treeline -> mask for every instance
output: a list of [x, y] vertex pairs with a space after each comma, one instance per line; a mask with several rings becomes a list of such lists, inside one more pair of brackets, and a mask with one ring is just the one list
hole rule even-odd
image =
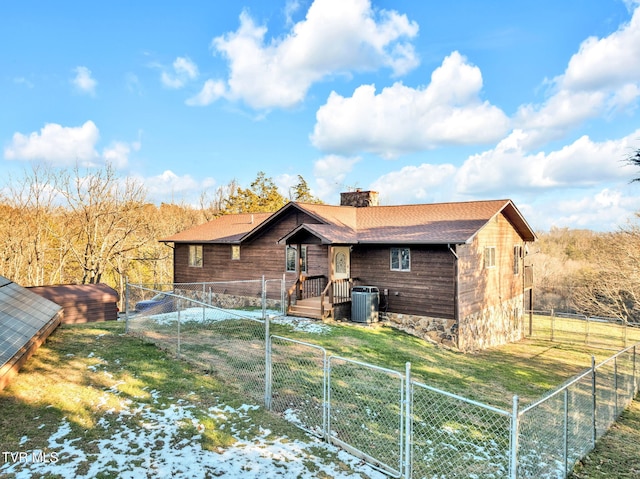
[[[534, 309], [547, 311], [551, 309], [594, 316], [612, 317], [640, 324], [640, 227], [637, 221], [626, 225], [614, 232], [599, 233], [588, 230], [572, 230], [564, 228], [554, 228], [547, 232], [538, 234], [539, 240], [532, 249], [530, 258], [534, 266], [535, 283], [534, 294]], [[640, 212], [635, 216], [640, 221]]]
[[157, 205], [149, 203], [144, 185], [130, 178], [121, 178], [111, 166], [107, 164], [104, 168], [55, 170], [44, 166], [35, 166], [20, 178], [9, 179], [0, 193], [0, 274], [23, 286], [34, 286], [52, 284], [85, 284], [105, 282], [123, 293], [125, 282], [161, 284], [172, 282], [172, 248], [157, 240], [226, 213], [272, 211], [291, 201], [319, 202], [311, 194], [305, 180], [300, 175], [288, 198], [280, 194], [273, 180], [261, 172], [248, 188], [241, 188], [235, 180], [212, 193], [202, 192], [198, 205], [164, 203]]

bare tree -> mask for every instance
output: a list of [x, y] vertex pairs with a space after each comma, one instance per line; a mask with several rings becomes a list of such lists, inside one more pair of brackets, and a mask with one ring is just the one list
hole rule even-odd
[[50, 236], [57, 194], [53, 185], [55, 176], [51, 168], [42, 164], [34, 164], [30, 171], [25, 171], [22, 178], [9, 178], [3, 203], [2, 229], [6, 231], [3, 249], [7, 252], [3, 255], [5, 263], [3, 269], [8, 271], [14, 281], [30, 285], [40, 285], [60, 279], [62, 272], [60, 267], [52, 267], [52, 263], [62, 263], [69, 249], [65, 243], [58, 243]]
[[104, 168], [82, 171], [77, 167], [73, 170], [73, 174], [64, 171], [57, 181], [61, 193], [66, 202], [67, 211], [58, 233], [60, 239], [66, 238], [69, 242], [74, 260], [80, 266], [82, 278], [78, 278], [81, 283], [99, 283], [108, 267], [115, 265], [117, 259], [148, 241], [147, 237], [136, 235], [142, 229], [142, 220], [139, 213], [144, 204], [146, 192], [141, 184], [130, 178], [120, 179], [111, 165], [107, 164]]
[[640, 318], [640, 228], [637, 224], [630, 224], [619, 231], [602, 236], [589, 252], [589, 265], [581, 270], [575, 277], [575, 286], [573, 294], [573, 299], [577, 309], [591, 315], [610, 316], [638, 323]]

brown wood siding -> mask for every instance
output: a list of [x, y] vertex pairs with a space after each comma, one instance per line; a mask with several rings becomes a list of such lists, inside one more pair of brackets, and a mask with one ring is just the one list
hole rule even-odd
[[87, 284], [83, 285], [66, 285], [42, 286], [27, 288], [31, 291], [57, 304], [63, 308], [62, 319], [62, 324], [71, 324], [117, 320], [119, 295], [114, 289], [105, 284]]
[[[301, 223], [318, 223], [313, 218], [299, 211], [295, 210], [266, 229], [263, 234], [255, 236], [251, 241], [240, 244], [240, 260], [231, 260], [231, 244], [203, 244], [203, 267], [190, 267], [188, 263], [189, 257], [189, 244], [176, 243], [174, 251], [174, 283], [190, 283], [220, 281], [230, 281], [260, 279], [263, 275], [269, 279], [279, 278], [286, 274], [287, 288], [295, 281], [297, 274], [292, 272], [286, 273], [285, 254], [286, 246], [276, 242]], [[327, 274], [327, 247], [320, 245], [309, 245], [307, 250], [308, 258], [308, 275]]]
[[455, 283], [455, 258], [445, 246], [410, 246], [411, 271], [390, 271], [390, 247], [407, 247], [402, 245], [385, 245], [383, 246], [362, 246], [354, 247], [351, 257], [351, 272], [358, 284], [376, 286], [380, 289], [381, 295], [386, 288], [388, 292], [388, 304], [387, 311], [402, 314], [410, 314], [450, 319], [454, 319], [455, 299], [454, 289]]
[[[523, 271], [521, 261], [519, 274], [514, 274], [513, 264], [514, 254], [514, 246], [524, 244], [521, 238], [504, 216], [498, 215], [481, 230], [471, 244], [456, 247], [460, 259], [459, 266], [459, 317], [465, 317], [471, 314], [502, 303], [523, 293]], [[496, 246], [496, 267], [486, 269], [484, 265], [484, 259], [485, 247]]]

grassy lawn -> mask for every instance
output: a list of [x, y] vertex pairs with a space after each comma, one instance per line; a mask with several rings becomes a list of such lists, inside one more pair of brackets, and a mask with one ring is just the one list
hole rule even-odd
[[317, 344], [326, 348], [329, 353], [404, 372], [406, 362], [411, 362], [413, 378], [431, 386], [504, 409], [511, 410], [513, 394], [517, 394], [523, 404], [533, 401], [573, 376], [591, 367], [591, 354], [595, 355], [598, 362], [612, 355], [611, 351], [531, 339], [471, 354], [464, 354], [447, 350], [408, 334], [380, 325], [364, 327], [353, 323], [335, 323], [327, 333], [321, 335], [293, 330], [282, 325], [271, 325], [272, 333]]
[[[165, 411], [173, 405], [188, 404], [191, 416], [178, 420], [178, 431], [169, 441], [174, 445], [195, 437], [205, 450], [221, 451], [234, 445], [241, 438], [249, 440], [258, 437], [272, 442], [284, 436], [287, 441], [311, 441], [298, 428], [261, 408], [242, 409], [246, 399], [232, 386], [143, 341], [125, 334], [123, 323], [97, 323], [89, 325], [66, 326], [56, 331], [23, 368], [12, 384], [0, 393], [0, 451], [36, 450], [52, 451], [50, 437], [60, 433], [60, 422], [67, 424], [74, 437], [82, 438], [80, 447], [87, 458], [75, 474], [87, 474], [101, 451], [101, 442], [114, 434], [123, 423], [145, 428], [144, 410]], [[473, 354], [462, 354], [443, 349], [410, 335], [380, 325], [365, 327], [351, 323], [335, 323], [321, 334], [299, 331], [289, 326], [273, 323], [270, 332], [324, 346], [329, 353], [403, 372], [405, 363], [410, 361], [414, 378], [428, 385], [509, 410], [513, 394], [519, 395], [523, 403], [532, 401], [590, 366], [592, 353], [599, 362], [613, 352], [531, 339]], [[598, 446], [575, 470], [574, 479], [638, 477], [640, 451], [640, 408], [636, 402]], [[336, 464], [340, 471], [351, 469], [335, 452], [314, 446], [313, 452], [302, 458], [312, 470], [320, 464]], [[222, 414], [217, 408], [222, 404], [245, 413]], [[131, 450], [154, 448], [153, 444], [142, 445], [131, 442]], [[201, 339], [211, 331], [184, 331]], [[332, 474], [317, 470], [314, 477], [331, 478]], [[195, 342], [192, 346], [198, 351], [205, 349]], [[294, 386], [303, 390], [307, 385], [301, 383]], [[118, 477], [107, 473], [100, 477]]]
[[636, 397], [636, 399], [627, 410], [623, 412], [618, 422], [598, 442], [595, 449], [575, 467], [570, 479], [591, 479], [636, 478], [640, 477], [640, 397]]
[[[222, 451], [243, 440], [251, 441], [259, 438], [263, 445], [281, 441], [311, 441], [300, 429], [260, 408], [246, 407], [244, 398], [235, 389], [175, 358], [151, 344], [124, 334], [124, 323], [109, 322], [60, 327], [25, 365], [13, 382], [0, 393], [0, 451], [42, 451], [47, 458], [53, 452], [57, 462], [50, 465], [53, 470], [60, 468], [60, 473], [35, 474], [39, 477], [121, 477], [118, 468], [140, 466], [155, 448], [177, 450], [194, 440], [205, 450]], [[334, 477], [320, 471], [319, 464], [325, 463], [337, 470], [350, 470], [336, 453], [314, 446], [298, 459], [319, 472], [317, 477]], [[99, 476], [94, 476], [91, 468], [107, 453], [112, 454], [117, 447], [135, 460], [126, 466], [119, 465], [117, 457], [105, 466]], [[176, 432], [158, 431], [152, 436], [125, 435], [123, 431], [148, 431], [157, 428], [153, 415], [165, 415], [176, 428]], [[6, 472], [10, 459], [3, 456], [0, 460], [0, 477], [11, 478], [20, 471]], [[63, 451], [51, 446], [50, 438], [63, 435], [70, 438]], [[64, 469], [66, 461], [73, 461], [75, 469], [71, 471]], [[115, 437], [120, 437], [120, 444], [109, 443]], [[143, 437], [153, 437], [153, 443], [144, 442]]]

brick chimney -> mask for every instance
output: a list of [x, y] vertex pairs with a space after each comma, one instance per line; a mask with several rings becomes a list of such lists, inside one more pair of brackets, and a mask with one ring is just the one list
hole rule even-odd
[[375, 191], [363, 191], [359, 189], [351, 192], [344, 192], [340, 194], [340, 205], [343, 206], [364, 207], [375, 206], [379, 206], [379, 194]]

